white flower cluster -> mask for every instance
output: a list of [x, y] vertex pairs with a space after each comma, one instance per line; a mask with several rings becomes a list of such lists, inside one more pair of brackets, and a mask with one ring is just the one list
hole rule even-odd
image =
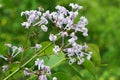
[[[5, 44], [6, 47], [7, 45], [8, 50], [8, 54], [9, 55], [5, 56], [1, 54], [0, 53], [0, 58], [1, 58], [10, 63], [11, 63], [12, 59], [18, 55], [19, 53], [23, 52], [23, 48], [21, 47], [13, 46], [10, 44]], [[3, 65], [2, 68], [3, 73], [4, 72], [8, 70], [9, 66], [7, 65]]]
[[22, 47], [13, 46], [10, 44], [5, 44], [8, 48], [12, 49], [12, 53], [11, 54], [9, 50], [8, 54], [10, 55], [14, 58], [16, 56], [20, 53], [22, 53], [24, 51]]
[[[89, 61], [91, 58], [91, 56], [92, 52], [89, 52], [87, 53], [82, 50], [87, 50], [87, 45], [86, 44], [82, 45], [78, 44], [75, 42], [70, 45], [73, 47], [66, 48], [65, 47], [64, 52], [66, 52], [70, 60], [69, 59], [69, 64], [71, 64], [77, 61], [78, 66], [79, 65], [83, 63], [84, 62], [84, 58], [87, 58]], [[77, 58], [75, 57], [73, 56], [77, 56]]]
[[47, 28], [46, 24], [48, 24], [48, 23], [47, 19], [43, 16], [42, 17], [42, 13], [39, 9], [39, 11], [35, 10], [29, 10], [31, 11], [27, 11], [21, 12], [21, 16], [25, 15], [27, 19], [27, 21], [22, 23], [22, 26], [25, 26], [25, 28], [29, 29], [31, 25], [32, 26], [41, 26], [41, 29], [45, 32], [47, 32], [48, 28]]
[[[73, 10], [69, 10], [62, 6], [58, 5], [55, 7], [56, 11], [52, 12], [51, 13], [48, 9], [46, 12], [42, 13], [42, 12], [38, 10], [39, 11], [34, 10], [22, 12], [21, 15], [26, 15], [27, 19], [27, 23], [25, 22], [22, 23], [24, 27], [25, 26], [27, 27], [25, 28], [29, 28], [34, 21], [34, 26], [38, 25], [42, 27], [40, 28], [45, 32], [47, 32], [48, 28], [49, 27], [46, 27], [47, 22], [48, 24], [48, 20], [55, 24], [56, 26], [54, 27], [58, 28], [59, 32], [59, 33], [56, 34], [50, 33], [49, 38], [49, 40], [53, 42], [55, 46], [53, 49], [53, 52], [56, 54], [58, 54], [59, 51], [62, 51], [66, 53], [69, 58], [70, 61], [68, 62], [71, 64], [77, 61], [77, 62], [79, 65], [83, 63], [84, 62], [84, 58], [88, 58], [86, 59], [90, 60], [92, 52], [88, 52], [87, 49], [88, 47], [86, 43], [84, 45], [80, 44], [79, 45], [76, 41], [78, 40], [78, 36], [76, 35], [78, 32], [83, 33], [81, 34], [85, 37], [88, 36], [88, 29], [85, 27], [88, 23], [88, 21], [86, 17], [82, 16], [80, 17], [78, 22], [75, 23], [75, 20], [79, 13], [78, 11], [82, 9], [84, 7], [77, 5], [79, 4], [70, 3], [69, 5], [72, 9]], [[62, 42], [60, 46], [60, 44], [58, 45], [55, 43], [57, 39], [58, 36], [61, 36], [62, 38]], [[66, 44], [64, 40], [65, 38], [68, 42]], [[24, 23], [25, 23], [25, 25], [24, 26]], [[29, 24], [28, 26], [27, 24]]]
[[[57, 5], [59, 6], [56, 6], [57, 11], [55, 12], [49, 13], [47, 10], [46, 12], [48, 16], [46, 17], [49, 19], [55, 24], [56, 24], [56, 27], [58, 27], [60, 31], [59, 32], [58, 34], [50, 34], [49, 38], [50, 40], [51, 41], [55, 43], [55, 42], [57, 39], [57, 35], [63, 36], [62, 37], [62, 45], [61, 47], [63, 48], [62, 51], [66, 52], [70, 60], [69, 61], [70, 65], [71, 64], [77, 61], [78, 65], [82, 64], [84, 62], [84, 58], [88, 58], [86, 59], [90, 60], [91, 56], [92, 53], [90, 52], [86, 52], [88, 47], [86, 43], [83, 45], [78, 44], [76, 41], [78, 38], [79, 37], [75, 35], [79, 32], [82, 32], [83, 37], [84, 36], [88, 36], [88, 29], [85, 27], [88, 23], [87, 17], [86, 19], [84, 16], [81, 16], [78, 22], [78, 23], [75, 24], [74, 21], [78, 14], [78, 11], [82, 9], [84, 7], [77, 5], [79, 4], [75, 4], [71, 3], [72, 4], [68, 5], [72, 7], [72, 11], [67, 10], [65, 7], [61, 6]], [[56, 46], [53, 49], [54, 53], [58, 54], [57, 53], [61, 50], [58, 45], [54, 45]], [[68, 42], [66, 45], [64, 42], [64, 38], [66, 37], [68, 38]]]
[[[38, 59], [35, 61], [35, 65], [38, 66], [38, 70], [37, 74], [38, 76], [38, 80], [47, 80], [47, 75], [51, 75], [51, 71], [49, 66], [44, 65], [44, 60], [42, 59], [43, 60]], [[24, 72], [25, 76], [29, 76], [34, 73], [37, 73], [35, 72], [30, 71], [28, 68], [25, 68]], [[57, 78], [55, 77], [53, 77], [53, 80], [57, 80]]]
[[12, 57], [13, 58], [17, 56], [18, 54], [23, 52], [23, 48], [21, 47], [13, 46], [10, 44], [6, 44], [4, 45], [8, 47], [8, 56], [7, 57], [0, 54], [0, 58], [2, 58], [7, 61], [9, 61], [9, 57]]

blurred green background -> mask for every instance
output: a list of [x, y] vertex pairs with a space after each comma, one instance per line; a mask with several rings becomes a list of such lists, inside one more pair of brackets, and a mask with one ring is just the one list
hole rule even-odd
[[[97, 68], [98, 79], [101, 80], [119, 80], [120, 78], [120, 35], [119, 37], [120, 33], [120, 0], [0, 0], [0, 5], [1, 3], [2, 7], [0, 7], [0, 53], [4, 53], [5, 50], [2, 48], [5, 43], [11, 43], [17, 45], [26, 45], [26, 30], [21, 25], [22, 22], [25, 21], [20, 15], [21, 12], [27, 10], [36, 9], [40, 6], [42, 7], [46, 10], [54, 11], [55, 10], [54, 7], [59, 4], [67, 7], [69, 4], [70, 3], [76, 3], [83, 6], [84, 8], [81, 12], [80, 10], [80, 15], [86, 16], [88, 18], [89, 22], [89, 23], [87, 26], [89, 30], [89, 36], [84, 40], [89, 43], [94, 43], [98, 45], [99, 46], [102, 60], [102, 64], [108, 64]], [[47, 40], [44, 38], [44, 34], [41, 33], [41, 39], [43, 40]], [[90, 79], [85, 79], [88, 80], [92, 80]], [[88, 75], [90, 74], [85, 74]], [[1, 58], [0, 60], [1, 62]]]

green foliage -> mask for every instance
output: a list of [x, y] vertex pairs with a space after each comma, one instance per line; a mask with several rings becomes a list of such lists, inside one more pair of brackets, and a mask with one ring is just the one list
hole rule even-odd
[[95, 78], [96, 72], [95, 67], [93, 63], [90, 61], [86, 59], [85, 58], [85, 62], [83, 64], [84, 68], [87, 69]]
[[61, 64], [61, 61], [62, 63], [65, 59], [65, 54], [61, 52], [62, 53], [58, 53], [60, 54], [58, 55], [53, 54], [49, 56], [47, 57], [49, 58], [45, 57], [47, 59], [44, 59], [46, 63], [44, 63], [52, 68], [56, 67], [56, 66]]
[[52, 50], [54, 46], [51, 42], [47, 41], [41, 43], [42, 47], [41, 49], [43, 49], [47, 46], [45, 45], [51, 44], [51, 46], [49, 47], [42, 53], [39, 55], [49, 55], [53, 53]]
[[94, 65], [100, 66], [101, 64], [101, 58], [98, 46], [94, 44], [88, 44], [88, 50], [92, 52], [92, 61], [96, 64]]
[[67, 78], [65, 73], [63, 72], [58, 72], [56, 73], [51, 76], [56, 77], [57, 77], [57, 80], [68, 80], [68, 78]]

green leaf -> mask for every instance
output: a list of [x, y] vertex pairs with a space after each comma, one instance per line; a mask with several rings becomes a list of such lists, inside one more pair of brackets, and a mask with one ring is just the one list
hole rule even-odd
[[48, 44], [51, 44], [51, 46], [50, 46], [46, 49], [45, 49], [43, 53], [40, 54], [43, 55], [48, 55], [52, 54], [53, 50], [52, 52], [54, 45], [53, 46], [52, 42], [46, 41], [41, 43], [42, 46], [41, 50], [45, 48]]
[[92, 51], [92, 60], [95, 64], [96, 66], [100, 66], [101, 62], [100, 52], [98, 46], [94, 44], [88, 44], [89, 47], [88, 48], [89, 51]]
[[58, 72], [54, 74], [53, 73], [52, 77], [56, 77], [57, 79], [58, 80], [69, 80], [67, 74], [67, 73], [62, 72]]
[[76, 75], [77, 73], [77, 77], [78, 75], [80, 79], [81, 78], [83, 80], [83, 75], [81, 75], [79, 69], [80, 69], [79, 65], [73, 64], [75, 65], [70, 65], [70, 66]]
[[85, 69], [86, 69], [95, 77], [96, 72], [94, 64], [89, 60], [85, 59], [85, 60], [82, 65], [83, 65]]
[[49, 56], [49, 58], [45, 57], [47, 56], [44, 57], [45, 63], [46, 65], [51, 67], [52, 68], [58, 66], [60, 63], [61, 65], [61, 61], [62, 63], [65, 59], [65, 55], [61, 52], [59, 53], [57, 54], [59, 55], [55, 55], [55, 54]]

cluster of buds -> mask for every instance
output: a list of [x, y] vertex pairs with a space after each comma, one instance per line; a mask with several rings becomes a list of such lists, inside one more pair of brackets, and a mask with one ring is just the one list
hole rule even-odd
[[[88, 59], [89, 61], [91, 58], [91, 56], [92, 52], [88, 52], [88, 47], [86, 43], [82, 44], [77, 43], [78, 38], [80, 38], [75, 34], [78, 34], [80, 31], [84, 37], [88, 36], [88, 29], [85, 27], [88, 23], [88, 21], [86, 17], [82, 16], [80, 17], [78, 22], [75, 22], [75, 20], [79, 13], [79, 9], [80, 10], [84, 7], [77, 5], [79, 4], [70, 3], [69, 5], [71, 8], [71, 10], [69, 10], [62, 6], [58, 5], [55, 7], [56, 11], [52, 12], [51, 12], [48, 10], [44, 12], [43, 12], [40, 10], [37, 11], [37, 10], [26, 11], [21, 13], [21, 15], [25, 14], [27, 17], [27, 23], [31, 24], [29, 25], [24, 25], [25, 22], [24, 22], [21, 24], [27, 28], [33, 24], [33, 26], [37, 26], [36, 25], [41, 27], [41, 29], [45, 32], [47, 32], [48, 28], [48, 27], [44, 26], [49, 23], [47, 22], [50, 21], [57, 26], [55, 26], [56, 28], [54, 29], [58, 28], [59, 32], [55, 34], [51, 33], [50, 32], [49, 39], [50, 41], [54, 43], [55, 47], [54, 46], [53, 51], [56, 55], [57, 53], [58, 55], [59, 51], [63, 51], [68, 57], [69, 59], [69, 63], [71, 64], [77, 61], [78, 65], [82, 64], [84, 62], [84, 58]], [[62, 37], [61, 44], [57, 45], [56, 42], [56, 41], [58, 38], [58, 36], [60, 36]], [[65, 38], [68, 41], [66, 42], [65, 43]]]
[[[37, 59], [35, 62], [35, 66], [39, 67], [38, 68], [36, 73], [36, 71], [31, 71], [27, 68], [25, 68], [24, 72], [25, 76], [31, 76], [29, 75], [34, 74], [38, 76], [38, 80], [47, 80], [47, 76], [51, 75], [51, 71], [49, 66], [44, 65], [44, 60], [42, 59], [43, 60]], [[57, 80], [56, 76], [55, 78], [54, 76], [52, 80]]]

